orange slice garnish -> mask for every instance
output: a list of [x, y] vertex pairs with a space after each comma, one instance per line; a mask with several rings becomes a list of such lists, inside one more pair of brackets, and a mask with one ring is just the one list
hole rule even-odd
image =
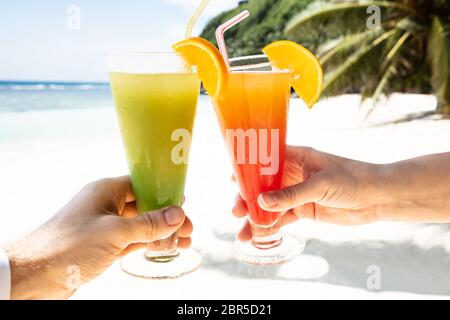
[[292, 85], [295, 91], [310, 109], [319, 98], [321, 93], [323, 81], [323, 73], [321, 65], [318, 59], [308, 50], [302, 46], [292, 41], [276, 41], [265, 47], [263, 51], [268, 57], [273, 66], [279, 69], [286, 69], [292, 72], [293, 76]]
[[172, 48], [178, 53], [182, 55], [189, 67], [196, 66], [199, 77], [202, 81], [204, 86], [208, 93], [213, 98], [217, 98], [222, 96], [225, 92], [228, 81], [228, 70], [224, 60], [218, 49], [211, 43], [203, 38], [193, 37], [181, 41], [173, 45]]

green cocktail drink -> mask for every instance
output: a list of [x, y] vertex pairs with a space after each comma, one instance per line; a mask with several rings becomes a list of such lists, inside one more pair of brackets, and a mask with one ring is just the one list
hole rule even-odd
[[169, 206], [170, 205], [182, 205], [187, 168], [186, 160], [188, 156], [200, 84], [198, 77], [192, 73], [154, 74], [140, 74], [110, 73], [110, 79], [122, 135], [138, 209], [140, 213], [154, 210]]
[[[139, 214], [152, 211], [173, 205], [182, 206], [184, 193], [193, 126], [200, 86], [200, 80], [196, 74], [186, 69], [182, 57], [175, 53], [136, 53], [132, 54], [116, 54], [108, 57], [108, 66], [110, 74], [110, 81], [129, 169], [131, 181], [136, 198], [136, 204]], [[149, 243], [144, 253], [139, 251], [128, 255], [122, 259], [122, 267], [127, 273], [146, 278], [173, 278], [195, 270], [201, 264], [201, 256], [193, 249], [177, 251], [177, 233], [168, 238]]]

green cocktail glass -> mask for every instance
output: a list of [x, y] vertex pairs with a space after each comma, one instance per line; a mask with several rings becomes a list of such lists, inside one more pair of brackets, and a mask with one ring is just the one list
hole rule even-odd
[[[200, 81], [196, 74], [186, 69], [182, 57], [175, 53], [133, 53], [129, 54], [113, 54], [108, 56], [108, 68], [110, 75], [110, 81], [133, 188], [136, 198], [137, 209], [140, 214], [174, 205], [182, 206], [183, 202], [192, 132], [200, 86]], [[130, 254], [123, 258], [121, 264], [123, 270], [132, 275], [147, 278], [174, 278], [195, 270], [201, 263], [201, 256], [193, 249], [181, 250], [177, 248], [177, 233], [167, 238], [147, 244], [146, 252], [138, 251]]]

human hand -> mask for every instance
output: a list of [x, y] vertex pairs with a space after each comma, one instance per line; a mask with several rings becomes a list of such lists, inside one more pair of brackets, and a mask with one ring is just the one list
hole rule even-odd
[[[261, 194], [258, 200], [260, 207], [266, 211], [277, 212], [284, 212], [281, 225], [285, 225], [296, 221], [300, 218], [308, 218], [330, 223], [345, 225], [352, 225], [369, 223], [377, 220], [378, 182], [378, 165], [366, 163], [347, 159], [325, 153], [309, 148], [288, 146], [287, 151], [285, 169], [282, 182], [284, 189], [277, 191]], [[247, 217], [247, 208], [242, 198], [238, 194], [232, 213], [238, 218]], [[238, 239], [245, 241], [251, 240], [251, 233], [250, 226], [248, 220], [238, 235]]]
[[104, 179], [90, 184], [83, 188], [72, 200], [47, 222], [22, 240], [8, 245], [5, 249], [10, 261], [12, 277], [11, 299], [60, 299], [69, 297], [77, 290], [71, 285], [67, 285], [74, 267], [80, 271], [79, 284], [83, 284], [95, 278], [108, 268], [116, 259], [153, 241], [166, 238], [178, 230], [179, 237], [178, 246], [182, 248], [189, 247], [191, 242], [190, 235], [193, 229], [192, 224], [180, 207], [172, 207], [138, 215], [129, 177], [123, 177], [112, 179]]

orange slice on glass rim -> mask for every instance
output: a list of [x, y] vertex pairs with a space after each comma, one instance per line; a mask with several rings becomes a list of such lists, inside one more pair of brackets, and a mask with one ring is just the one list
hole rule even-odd
[[196, 66], [199, 77], [208, 93], [213, 98], [219, 98], [224, 94], [228, 80], [228, 70], [224, 60], [218, 49], [211, 43], [203, 38], [193, 37], [194, 38], [189, 38], [176, 43], [172, 47], [177, 53], [181, 54], [188, 66], [191, 67]]
[[273, 66], [279, 69], [289, 70], [293, 75], [292, 86], [296, 92], [309, 108], [311, 108], [319, 98], [321, 93], [323, 81], [323, 73], [321, 65], [318, 59], [308, 50], [302, 46], [292, 41], [276, 41], [265, 47], [262, 51], [266, 54]]

